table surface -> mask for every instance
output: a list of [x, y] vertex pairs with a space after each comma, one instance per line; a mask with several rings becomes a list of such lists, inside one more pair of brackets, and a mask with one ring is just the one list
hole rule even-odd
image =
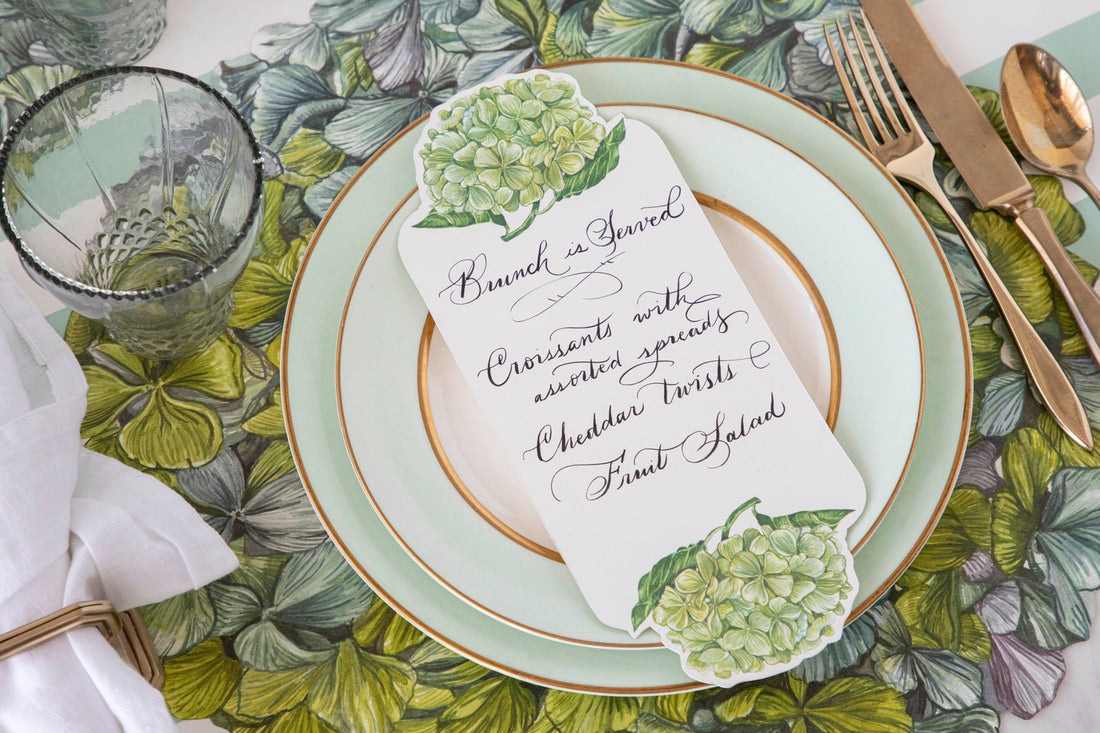
[[[1095, 115], [1100, 113], [1100, 45], [1093, 40], [1100, 35], [1100, 14], [1095, 0], [1068, 0], [1039, 4], [1017, 0], [972, 0], [966, 4], [953, 0], [924, 0], [914, 4], [948, 59], [968, 83], [994, 89], [1002, 55], [1012, 43], [1028, 40], [1049, 48], [1071, 69], [1086, 92]], [[1043, 671], [1049, 673], [1048, 694], [1063, 660], [1067, 671], [1056, 700], [1028, 721], [1010, 714], [1001, 715], [1000, 731], [1051, 730], [1062, 724], [1090, 730], [1100, 724], [1100, 706], [1096, 703], [1094, 689], [1100, 677], [1100, 642], [1048, 644], [1049, 649], [1036, 650], [1034, 636], [1026, 634], [1021, 625], [1017, 630], [998, 636], [999, 654], [991, 661], [974, 660], [988, 676], [993, 666], [1002, 665], [1000, 680], [1014, 685], [1009, 707], [1027, 707], [1026, 676], [1040, 681], [1032, 693], [1043, 697]], [[252, 38], [257, 29], [274, 22], [307, 24], [312, 0], [170, 0], [168, 27], [160, 43], [141, 63], [176, 69], [199, 76], [209, 74], [223, 59], [231, 59], [254, 50]], [[244, 681], [257, 680], [256, 670], [241, 669], [241, 663], [209, 645], [218, 638], [210, 628], [202, 638], [183, 639], [165, 634], [162, 623], [169, 614], [153, 609], [147, 613], [168, 666], [169, 686], [165, 691], [175, 713], [181, 717], [213, 717], [221, 727], [232, 727], [247, 719], [252, 726], [260, 722], [304, 725], [317, 710], [254, 698], [248, 703], [252, 717], [229, 717], [231, 693], [239, 692]], [[1026, 441], [1040, 437], [1038, 411], [1028, 397], [1023, 413], [1009, 428], [977, 435], [970, 451], [974, 474], [996, 475], [996, 482], [983, 488], [991, 500], [995, 522], [999, 505], [1018, 499], [1021, 491], [1006, 474], [1004, 464], [1023, 464], [1032, 472], [1042, 455], [1050, 458], [1054, 466], [1042, 479], [1043, 484], [1062, 481], [1074, 471], [1090, 472], [1100, 460], [1047, 440], [1040, 451]], [[999, 342], [984, 338], [994, 333], [984, 319], [996, 315], [987, 307], [969, 315], [975, 339], [976, 391], [983, 395], [1013, 375], [998, 353]], [[1066, 185], [1065, 195], [1081, 215], [1071, 222], [1079, 238], [1071, 251], [1087, 260], [1100, 263], [1100, 214], [1071, 183]], [[981, 715], [981, 705], [967, 713], [928, 708], [919, 688], [907, 694], [908, 712], [917, 720], [928, 716], [943, 724], [953, 720], [947, 731], [965, 719], [989, 721]], [[0, 265], [17, 276], [44, 314], [58, 309], [58, 305], [24, 276], [10, 248], [0, 248]], [[566, 702], [530, 685], [516, 685], [518, 699], [531, 701], [532, 707], [526, 720], [542, 720], [551, 706], [561, 707]], [[1080, 360], [1073, 361], [1073, 345], [1066, 343], [1063, 356], [1078, 371], [1087, 398], [1100, 406], [1100, 386]], [[416, 725], [403, 720], [401, 730], [435, 730], [439, 721], [460, 722], [441, 695], [438, 710]], [[492, 674], [442, 691], [464, 702], [476, 701], [473, 693], [491, 684], [497, 675]], [[604, 0], [602, 5], [622, 12], [634, 9], [643, 14], [659, 13], [666, 3], [631, 0]], [[666, 723], [688, 723], [703, 731], [714, 705], [693, 700], [694, 717], [679, 720], [676, 713], [667, 711]], [[235, 544], [255, 572], [264, 573], [263, 564], [275, 556], [281, 564], [293, 550], [268, 555], [269, 548], [252, 556], [240, 540]], [[1044, 580], [1040, 567], [1025, 564], [1009, 575], [1004, 586]], [[831, 0], [827, 3], [808, 0], [789, 4], [813, 6], [822, 14], [854, 5], [854, 0]], [[210, 709], [187, 704], [187, 697], [206, 697], [214, 690], [226, 704]], [[212, 730], [217, 728], [207, 720], [186, 721], [184, 731]], [[174, 473], [146, 462], [146, 468], [170, 481], [179, 481]], [[982, 704], [997, 706], [996, 697], [987, 682]], [[894, 591], [884, 604], [905, 604], [901, 591]], [[70, 332], [70, 340], [85, 358], [87, 346]], [[12, 73], [19, 65], [0, 61], [0, 73]], [[320, 717], [343, 728], [339, 713]], [[580, 720], [578, 730], [589, 730], [595, 718]], [[1100, 157], [1089, 167], [1094, 176], [1100, 177]], [[266, 449], [279, 439], [269, 437], [256, 445]], [[946, 246], [954, 246], [949, 233], [938, 232]], [[448, 3], [454, 6], [477, 6], [477, 1]], [[1100, 407], [1093, 414], [1093, 424], [1100, 424]], [[222, 630], [224, 640], [241, 631]], [[370, 0], [377, 5], [394, 4], [385, 0]], [[200, 606], [211, 604], [209, 591]], [[874, 668], [864, 665], [863, 674], [872, 674]], [[550, 0], [549, 7], [558, 8], [562, 2]], [[225, 677], [232, 678], [231, 689], [226, 689]], [[1002, 666], [1016, 666], [1006, 674]], [[722, 6], [742, 5], [731, 0]], [[1018, 605], [1021, 590], [1014, 590]], [[954, 654], [953, 662], [966, 657]], [[469, 725], [477, 718], [464, 718]], [[513, 0], [498, 0], [499, 6]], [[1057, 321], [1052, 314], [1046, 323]]]

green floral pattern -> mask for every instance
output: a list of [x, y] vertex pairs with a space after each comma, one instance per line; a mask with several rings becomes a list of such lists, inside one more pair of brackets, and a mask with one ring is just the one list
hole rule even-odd
[[[488, 671], [424, 637], [371, 593], [318, 530], [292, 469], [278, 401], [278, 358], [284, 309], [301, 254], [330, 202], [366, 158], [402, 128], [460, 90], [497, 76], [544, 63], [611, 55], [676, 59], [730, 72], [783, 92], [854, 132], [824, 44], [823, 24], [859, 6], [856, 0], [317, 0], [305, 25], [278, 24], [260, 30], [251, 55], [222, 63], [209, 79], [228, 94], [251, 123], [267, 155], [266, 215], [255, 255], [238, 286], [231, 329], [206, 354], [162, 365], [134, 358], [93, 324], [74, 315], [65, 334], [90, 380], [87, 444], [155, 475], [187, 497], [238, 553], [242, 566], [224, 580], [142, 610], [167, 669], [165, 696], [178, 718], [203, 718], [237, 732], [375, 731], [458, 733], [462, 731], [602, 732], [995, 731], [1002, 711], [1028, 718], [1050, 703], [1066, 670], [1062, 650], [1088, 636], [1091, 620], [1082, 593], [1100, 588], [1100, 456], [1084, 452], [1062, 434], [1032, 397], [1014, 346], [974, 266], [941, 211], [922, 194], [916, 199], [936, 230], [959, 284], [973, 341], [975, 394], [973, 428], [958, 485], [927, 546], [891, 592], [845, 630], [840, 640], [784, 675], [730, 689], [651, 698], [614, 698], [550, 691]], [[1073, 380], [1094, 426], [1100, 426], [1100, 377], [1062, 303], [1030, 248], [998, 213], [979, 211], [953, 167], [940, 158], [937, 172], [1011, 289]], [[29, 22], [0, 0], [0, 129], [38, 95], [74, 74], [36, 40]], [[1066, 245], [1080, 238], [1084, 224], [1053, 179], [1033, 178], [1040, 200]], [[975, 89], [974, 94], [996, 125], [1000, 124], [993, 92]], [[502, 177], [515, 155], [495, 147]], [[563, 179], [575, 161], [557, 160]], [[1090, 281], [1098, 270], [1078, 260]]]

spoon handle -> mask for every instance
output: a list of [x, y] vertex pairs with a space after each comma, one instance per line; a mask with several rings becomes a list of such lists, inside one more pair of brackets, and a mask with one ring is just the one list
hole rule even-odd
[[1041, 257], [1052, 280], [1061, 293], [1085, 341], [1093, 361], [1100, 367], [1100, 296], [1085, 279], [1071, 259], [1055, 233], [1044, 211], [1028, 201], [1014, 212], [1017, 226], [1025, 235]]
[[1092, 435], [1086, 413], [1068, 377], [1009, 291], [984, 252], [945, 194], [938, 186], [926, 186], [926, 191], [932, 196], [948, 216], [960, 235], [983, 276], [1013, 338], [1023, 361], [1039, 394], [1051, 415], [1059, 425], [1076, 442], [1091, 451], [1093, 447]]
[[1100, 190], [1086, 173], [1082, 172], [1078, 175], [1072, 176], [1071, 179], [1083, 189], [1097, 206], [1100, 207]]

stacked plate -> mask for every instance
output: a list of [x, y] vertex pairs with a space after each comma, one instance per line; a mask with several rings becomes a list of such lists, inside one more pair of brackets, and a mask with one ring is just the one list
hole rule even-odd
[[[283, 397], [290, 439], [300, 472], [320, 518], [344, 554], [373, 588], [410, 621], [443, 644], [496, 670], [546, 686], [606, 694], [653, 694], [693, 689], [676, 656], [660, 647], [655, 635], [635, 638], [599, 623], [588, 609], [506, 461], [397, 256], [397, 229], [416, 206], [413, 153], [421, 128], [416, 124], [399, 134], [358, 173], [326, 215], [305, 257], [290, 300], [283, 340]], [[574, 76], [607, 120], [622, 113], [652, 126], [665, 141], [822, 414], [859, 469], [868, 487], [867, 508], [850, 533], [860, 585], [854, 618], [890, 587], [923, 544], [947, 502], [965, 448], [972, 395], [966, 322], [946, 261], [914, 206], [885, 170], [825, 120], [777, 93], [728, 75], [666, 62], [595, 60], [556, 67]]]

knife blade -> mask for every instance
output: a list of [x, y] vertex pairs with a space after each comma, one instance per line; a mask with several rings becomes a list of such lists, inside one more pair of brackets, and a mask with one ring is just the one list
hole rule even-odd
[[1013, 217], [1017, 226], [1035, 248], [1057, 288], [1062, 293], [1094, 361], [1100, 368], [1100, 298], [1070, 259], [1043, 210], [1035, 205], [1036, 193], [1010, 152], [966, 87], [940, 52], [908, 0], [862, 0], [864, 11], [923, 115], [961, 175], [983, 208], [993, 208]]

